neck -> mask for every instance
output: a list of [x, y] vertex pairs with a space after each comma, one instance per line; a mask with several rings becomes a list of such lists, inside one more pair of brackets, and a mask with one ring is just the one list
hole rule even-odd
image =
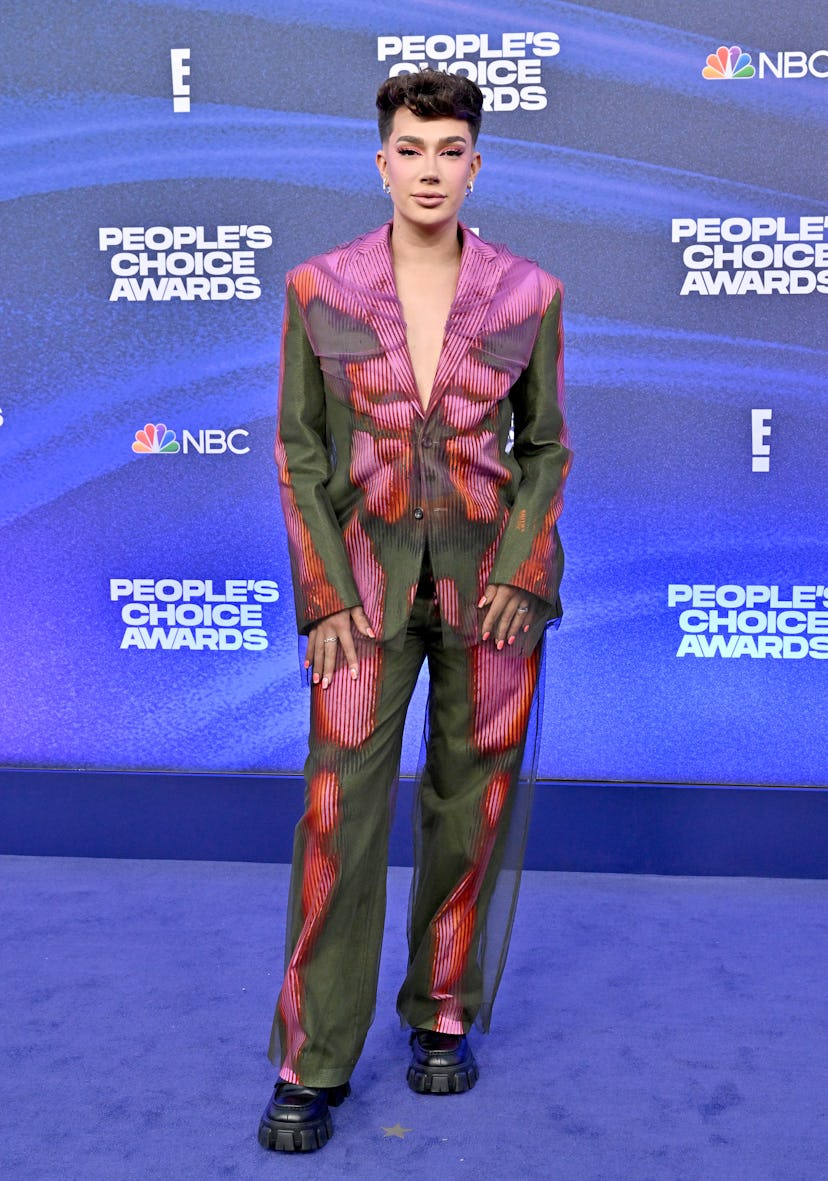
[[456, 218], [443, 225], [432, 227], [425, 227], [414, 224], [395, 215], [392, 226], [391, 243], [392, 256], [396, 265], [423, 264], [431, 266], [456, 265], [460, 257], [460, 245]]

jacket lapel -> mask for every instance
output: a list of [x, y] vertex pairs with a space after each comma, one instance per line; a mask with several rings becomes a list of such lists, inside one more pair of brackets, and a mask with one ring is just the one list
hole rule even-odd
[[457, 288], [447, 321], [443, 346], [435, 377], [427, 412], [431, 413], [451, 383], [467, 353], [479, 336], [506, 267], [503, 250], [479, 239], [468, 227], [463, 226], [463, 244]]
[[360, 238], [347, 261], [347, 280], [355, 297], [361, 302], [382, 346], [399, 387], [413, 402], [419, 415], [424, 417], [433, 411], [480, 332], [507, 265], [507, 255], [502, 249], [484, 242], [463, 225], [463, 243], [457, 287], [446, 325], [444, 340], [427, 409], [423, 412], [408, 348], [405, 324], [396, 291], [390, 242], [391, 222]]
[[353, 294], [360, 301], [384, 351], [400, 390], [414, 401], [422, 417], [422, 411], [408, 349], [405, 324], [396, 290], [390, 244], [390, 221], [359, 239], [348, 260], [347, 272], [348, 282], [353, 285]]

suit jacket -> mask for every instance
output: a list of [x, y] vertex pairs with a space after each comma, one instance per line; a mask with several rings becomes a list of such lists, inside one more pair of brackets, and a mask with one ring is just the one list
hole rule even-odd
[[510, 583], [540, 596], [548, 608], [531, 641], [561, 612], [558, 590], [564, 564], [556, 523], [562, 507], [562, 487], [571, 461], [562, 409], [563, 347], [560, 282], [533, 263], [464, 229], [458, 282], [428, 407], [421, 406], [407, 345], [406, 329], [395, 287], [388, 224], [298, 266], [287, 275], [276, 452], [300, 633], [306, 633], [325, 615], [361, 603], [379, 640], [401, 643], [428, 541], [446, 643], [475, 644], [482, 614], [476, 605], [487, 583]]

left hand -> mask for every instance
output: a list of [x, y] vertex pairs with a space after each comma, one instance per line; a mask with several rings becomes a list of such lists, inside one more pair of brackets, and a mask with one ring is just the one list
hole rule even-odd
[[531, 593], [509, 584], [488, 584], [478, 605], [479, 609], [488, 608], [480, 626], [481, 638], [484, 643], [490, 638], [498, 650], [515, 643], [519, 635], [527, 633], [543, 612], [544, 602]]

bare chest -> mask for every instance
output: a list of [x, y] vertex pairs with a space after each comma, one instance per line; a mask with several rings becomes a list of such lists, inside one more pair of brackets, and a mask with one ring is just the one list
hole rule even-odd
[[421, 279], [398, 276], [397, 289], [406, 325], [407, 344], [419, 396], [423, 409], [427, 408], [443, 347], [446, 324], [454, 297], [457, 275], [453, 272], [425, 283]]

